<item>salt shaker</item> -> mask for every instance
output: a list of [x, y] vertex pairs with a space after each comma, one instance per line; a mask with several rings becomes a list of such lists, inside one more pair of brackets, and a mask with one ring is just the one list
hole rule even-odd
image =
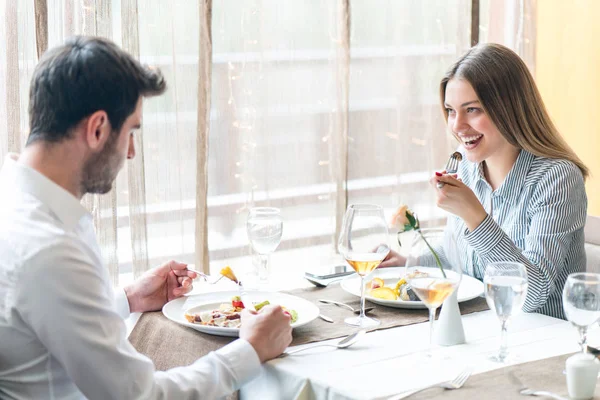
[[577, 353], [566, 360], [566, 372], [568, 393], [570, 398], [574, 400], [581, 400], [593, 398], [600, 369], [600, 364], [594, 355], [586, 353]]

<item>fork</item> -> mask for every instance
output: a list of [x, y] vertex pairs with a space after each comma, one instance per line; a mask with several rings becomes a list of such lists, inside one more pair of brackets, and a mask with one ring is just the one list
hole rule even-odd
[[398, 400], [403, 399], [419, 392], [435, 387], [440, 387], [449, 390], [453, 390], [461, 388], [470, 376], [472, 372], [472, 368], [468, 367], [461, 372], [452, 380], [423, 387], [409, 392], [387, 398], [387, 400]]
[[[454, 174], [458, 171], [458, 167], [459, 163], [462, 159], [462, 154], [459, 152], [455, 152], [450, 155], [445, 167], [446, 174]], [[441, 188], [445, 185], [444, 184], [443, 182], [438, 182], [436, 186], [438, 187], [436, 188]]]
[[221, 275], [217, 278], [216, 279], [204, 273], [191, 269], [188, 268], [189, 271], [192, 271], [197, 273], [198, 277], [202, 278], [204, 281], [210, 284], [215, 284], [221, 280], [224, 276], [225, 275]]

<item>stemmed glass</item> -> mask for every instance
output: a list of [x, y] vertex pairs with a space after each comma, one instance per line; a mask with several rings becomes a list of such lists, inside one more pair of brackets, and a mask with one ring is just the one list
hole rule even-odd
[[458, 287], [462, 278], [462, 270], [455, 239], [451, 233], [444, 230], [445, 229], [420, 229], [415, 233], [412, 244], [406, 259], [406, 268], [404, 277], [411, 291], [425, 304], [429, 311], [430, 337], [430, 345], [426, 356], [433, 357], [434, 321], [437, 309]]
[[280, 243], [283, 229], [283, 222], [279, 208], [265, 207], [256, 207], [250, 209], [247, 218], [247, 232], [248, 238], [252, 247], [259, 257], [260, 261], [258, 272], [259, 284], [267, 287], [270, 273], [269, 262], [270, 254], [274, 252]]
[[378, 326], [380, 321], [372, 318], [366, 317], [364, 312], [365, 300], [365, 277], [376, 269], [389, 252], [388, 237], [388, 230], [383, 210], [380, 206], [368, 204], [355, 204], [348, 207], [344, 216], [338, 244], [338, 249], [340, 253], [361, 278], [361, 303], [359, 316], [344, 319], [346, 324], [363, 328]]
[[496, 262], [488, 264], [484, 277], [484, 283], [486, 300], [490, 309], [494, 311], [498, 317], [501, 323], [501, 344], [498, 354], [490, 357], [491, 360], [502, 363], [507, 361], [508, 352], [507, 339], [509, 321], [512, 316], [520, 312], [526, 297], [528, 285], [528, 281], [526, 269], [523, 264], [516, 262]]
[[563, 306], [567, 319], [577, 328], [580, 338], [579, 342], [582, 352], [586, 352], [587, 340], [587, 331], [589, 327], [600, 319], [600, 274], [594, 273], [574, 273], [569, 275], [565, 284], [563, 291]]

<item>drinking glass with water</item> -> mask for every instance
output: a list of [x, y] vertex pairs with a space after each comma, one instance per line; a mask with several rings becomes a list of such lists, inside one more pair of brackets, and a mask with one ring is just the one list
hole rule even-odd
[[592, 273], [574, 273], [569, 275], [565, 284], [563, 291], [563, 306], [567, 319], [577, 328], [579, 335], [579, 342], [582, 352], [586, 353], [587, 341], [587, 329], [600, 319], [600, 274]]
[[283, 222], [279, 208], [265, 207], [256, 207], [250, 209], [247, 219], [247, 233], [251, 246], [258, 255], [260, 262], [258, 269], [259, 286], [268, 286], [270, 273], [269, 262], [269, 255], [274, 252], [280, 243], [283, 230]]
[[492, 361], [502, 362], [506, 361], [508, 354], [507, 338], [509, 321], [513, 315], [521, 312], [527, 293], [528, 282], [526, 269], [523, 264], [515, 262], [498, 262], [492, 263], [487, 266], [484, 278], [484, 283], [486, 300], [491, 310], [495, 312], [501, 323], [501, 344], [498, 354], [491, 357]]

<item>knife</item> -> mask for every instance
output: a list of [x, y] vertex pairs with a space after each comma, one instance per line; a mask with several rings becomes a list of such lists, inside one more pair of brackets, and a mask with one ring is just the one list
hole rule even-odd
[[238, 284], [240, 295], [241, 300], [244, 305], [244, 307], [250, 311], [252, 311], [256, 312], [256, 310], [253, 303], [250, 299], [248, 294], [241, 281], [239, 281]]

